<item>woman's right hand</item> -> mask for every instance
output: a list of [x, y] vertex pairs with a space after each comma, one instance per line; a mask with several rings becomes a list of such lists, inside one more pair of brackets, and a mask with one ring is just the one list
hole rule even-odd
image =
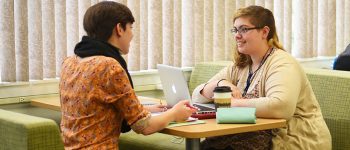
[[189, 107], [190, 104], [188, 100], [183, 100], [179, 102], [175, 105], [169, 110], [167, 111], [172, 111], [174, 116], [174, 121], [179, 122], [187, 120], [191, 115], [197, 111], [197, 109]]
[[151, 117], [146, 128], [141, 131], [142, 134], [147, 135], [158, 131], [166, 127], [169, 123], [170, 122], [174, 121], [178, 122], [182, 122], [188, 119], [191, 115], [197, 111], [197, 109], [189, 107], [189, 101], [187, 100], [183, 100], [179, 102], [170, 109], [163, 113], [157, 116]]

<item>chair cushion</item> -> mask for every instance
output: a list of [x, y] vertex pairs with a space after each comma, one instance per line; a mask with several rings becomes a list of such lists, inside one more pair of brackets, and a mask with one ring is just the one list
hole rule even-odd
[[184, 150], [185, 148], [185, 139], [183, 138], [178, 137], [160, 133], [156, 133], [149, 135], [145, 136], [141, 134], [138, 134], [132, 131], [130, 132], [121, 134], [119, 141], [119, 148], [122, 150]]
[[53, 120], [44, 118], [27, 115], [0, 109], [0, 149], [24, 149], [33, 150], [31, 149], [40, 150], [59, 150], [63, 149], [63, 145], [58, 126]]

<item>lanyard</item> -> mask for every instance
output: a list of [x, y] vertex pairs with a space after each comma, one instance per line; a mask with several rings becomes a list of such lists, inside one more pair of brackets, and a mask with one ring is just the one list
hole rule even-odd
[[271, 54], [273, 50], [273, 48], [271, 48], [271, 50], [270, 48], [264, 56], [257, 69], [253, 72], [252, 71], [252, 65], [249, 66], [249, 72], [248, 77], [246, 82], [246, 86], [242, 95], [243, 96], [245, 96], [246, 95], [249, 88], [251, 84], [252, 80], [252, 78], [253, 80], [257, 72], [261, 67], [267, 59]]

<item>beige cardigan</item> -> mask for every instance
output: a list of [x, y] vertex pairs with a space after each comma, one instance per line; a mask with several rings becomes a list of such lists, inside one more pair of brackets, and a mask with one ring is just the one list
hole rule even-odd
[[[256, 73], [256, 74], [248, 90], [247, 94], [251, 94], [254, 92], [258, 92], [259, 98], [247, 99], [244, 100], [248, 106], [256, 107], [257, 117], [266, 118], [282, 118], [287, 120], [287, 127], [283, 128], [275, 129], [272, 132], [276, 135], [273, 139], [273, 149], [285, 149], [289, 150], [300, 149], [309, 149], [316, 150], [320, 149], [325, 150], [331, 149], [331, 136], [322, 115], [320, 108], [307, 77], [299, 63], [289, 54], [285, 51], [276, 49]], [[245, 87], [249, 69], [247, 67], [240, 69], [232, 65], [230, 65], [222, 70], [208, 81], [223, 79], [230, 81], [240, 89], [242, 93]], [[212, 99], [208, 99], [199, 94], [205, 84], [201, 84], [193, 92], [192, 100], [200, 103], [204, 103], [212, 101]]]

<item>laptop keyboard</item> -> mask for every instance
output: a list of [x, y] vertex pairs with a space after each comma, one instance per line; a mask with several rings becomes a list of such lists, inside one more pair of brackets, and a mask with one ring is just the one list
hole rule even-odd
[[200, 109], [200, 111], [214, 111], [214, 109], [212, 108], [207, 107], [200, 105], [194, 104], [192, 105]]

